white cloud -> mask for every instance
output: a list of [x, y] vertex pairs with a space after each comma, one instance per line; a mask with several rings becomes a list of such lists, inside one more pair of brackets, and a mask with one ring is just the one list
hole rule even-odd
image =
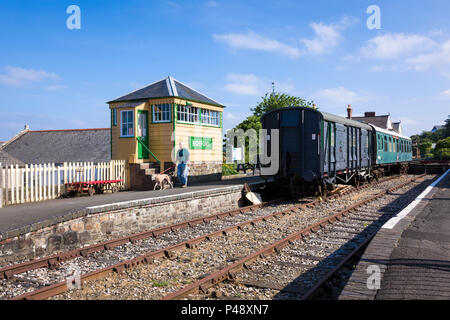
[[19, 86], [28, 84], [36, 82], [40, 82], [49, 79], [59, 79], [59, 76], [57, 74], [44, 71], [38, 71], [31, 69], [26, 69], [18, 67], [10, 66], [5, 66], [6, 73], [0, 75], [0, 83], [8, 85]]
[[241, 119], [241, 116], [231, 112], [227, 112], [226, 114], [225, 112], [225, 119], [228, 120], [232, 121]]
[[[225, 89], [229, 92], [240, 95], [261, 96], [268, 92], [272, 91], [272, 80], [260, 77], [253, 74], [247, 74], [229, 73], [226, 77], [228, 82], [225, 86]], [[275, 89], [277, 92], [290, 93], [294, 90], [294, 86], [292, 82], [288, 81], [275, 81]]]
[[439, 49], [432, 52], [423, 54], [419, 54], [406, 60], [407, 64], [412, 68], [417, 71], [424, 71], [428, 70], [432, 68], [436, 68], [450, 77], [450, 40], [448, 40], [442, 44]]
[[319, 108], [323, 106], [327, 108], [335, 109], [334, 113], [350, 104], [358, 104], [373, 103], [381, 98], [373, 95], [366, 92], [356, 92], [341, 86], [338, 87], [322, 89], [313, 94], [313, 100], [316, 101]]
[[310, 26], [313, 30], [316, 36], [312, 39], [301, 39], [300, 42], [305, 46], [305, 50], [303, 52], [307, 54], [320, 55], [326, 54], [330, 52], [335, 48], [338, 47], [343, 38], [341, 34], [341, 31], [354, 24], [359, 20], [349, 17], [345, 17], [337, 24], [330, 24], [328, 25], [321, 22], [317, 23], [311, 23]]
[[298, 58], [306, 54], [322, 55], [330, 52], [334, 48], [338, 46], [342, 40], [341, 31], [353, 24], [357, 23], [358, 19], [350, 17], [345, 17], [337, 24], [325, 24], [321, 22], [317, 23], [311, 23], [310, 26], [314, 31], [315, 37], [311, 39], [299, 39], [304, 49], [300, 49], [296, 46], [287, 45], [276, 40], [264, 37], [252, 31], [244, 33], [213, 34], [213, 38], [217, 41], [226, 43], [231, 49], [236, 50], [242, 49], [275, 52], [293, 58]]
[[377, 65], [373, 66], [370, 69], [371, 71], [376, 72], [381, 72], [385, 70], [385, 67]]
[[224, 42], [231, 48], [237, 50], [239, 49], [256, 50], [274, 52], [287, 56], [291, 58], [298, 58], [300, 55], [300, 49], [287, 45], [275, 40], [261, 36], [250, 30], [247, 34], [238, 33], [220, 34], [214, 34], [213, 37], [216, 41]]
[[389, 33], [387, 34], [375, 37], [367, 41], [367, 45], [361, 48], [362, 55], [369, 58], [386, 59], [397, 58], [428, 50], [435, 46], [435, 42], [429, 38], [421, 35], [397, 33]]
[[243, 95], [260, 95], [264, 93], [264, 88], [266, 85], [262, 79], [253, 74], [245, 74], [229, 73], [226, 77], [229, 82], [225, 86], [226, 90], [232, 93]]
[[440, 97], [444, 99], [450, 99], [450, 89], [446, 90], [442, 92], [441, 91]]
[[322, 23], [313, 23], [309, 25], [314, 31], [316, 35], [314, 39], [302, 39], [301, 42], [305, 45], [307, 53], [320, 55], [325, 54], [329, 52], [334, 48], [338, 46], [342, 38], [337, 28], [331, 25], [326, 25]]

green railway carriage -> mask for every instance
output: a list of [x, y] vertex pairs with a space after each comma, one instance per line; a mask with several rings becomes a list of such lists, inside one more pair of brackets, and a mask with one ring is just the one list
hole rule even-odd
[[397, 163], [407, 162], [412, 160], [412, 154], [411, 139], [405, 136], [399, 134], [395, 132], [390, 131], [371, 125], [374, 129], [375, 137], [375, 150], [374, 155], [377, 157], [373, 160], [375, 164], [378, 165], [399, 164]]

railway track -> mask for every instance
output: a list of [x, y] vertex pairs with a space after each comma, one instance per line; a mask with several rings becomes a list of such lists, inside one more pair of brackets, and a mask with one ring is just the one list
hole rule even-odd
[[[214, 273], [209, 276], [164, 297], [167, 300], [186, 298], [203, 300], [208, 299], [302, 299], [302, 300], [315, 298], [330, 299], [335, 298], [343, 284], [338, 282], [341, 278], [337, 273], [352, 260], [369, 242], [383, 224], [416, 197], [426, 186], [413, 190], [404, 197], [398, 196], [411, 189], [406, 182], [358, 202], [303, 229], [290, 234], [286, 237], [269, 245]], [[399, 190], [398, 195], [394, 192]]]
[[[82, 273], [81, 281], [86, 285], [87, 281], [106, 277], [121, 277], [123, 274], [114, 274], [113, 271], [131, 273], [144, 267], [130, 268], [137, 265], [151, 263], [152, 267], [148, 276], [153, 277], [151, 282], [155, 292], [150, 298], [161, 298], [167, 293], [187, 284], [194, 279], [201, 278], [206, 274], [234, 261], [247, 254], [255, 248], [267, 244], [270, 239], [255, 237], [247, 239], [249, 245], [243, 247], [243, 240], [250, 234], [269, 234], [273, 237], [281, 237], [299, 227], [299, 212], [303, 224], [309, 223], [315, 218], [308, 219], [308, 212], [314, 210], [324, 213], [327, 206], [334, 203], [328, 210], [335, 210], [336, 206], [341, 206], [353, 202], [351, 191], [341, 197], [335, 196], [329, 198], [327, 202], [314, 201], [304, 204], [294, 205], [285, 203], [280, 205], [268, 204], [261, 206], [252, 206], [191, 221], [115, 240], [27, 263], [0, 269], [0, 275], [7, 279], [0, 280], [0, 298], [42, 299], [63, 293], [68, 289], [65, 279], [72, 276], [76, 270]], [[405, 177], [387, 178], [371, 188], [360, 188], [357, 197], [369, 197], [377, 190], [385, 188], [385, 184], [393, 183], [398, 180], [406, 179]], [[172, 270], [179, 270], [173, 274], [171, 278], [178, 278], [176, 282], [163, 280]], [[69, 295], [82, 292], [78, 290], [58, 296], [61, 298], [77, 298]], [[235, 230], [243, 236], [229, 237]], [[210, 256], [203, 254], [210, 251]], [[128, 296], [133, 299], [139, 296]]]

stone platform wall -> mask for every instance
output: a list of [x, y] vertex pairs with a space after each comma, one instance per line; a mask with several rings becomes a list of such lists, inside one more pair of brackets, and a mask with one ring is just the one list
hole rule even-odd
[[216, 181], [221, 180], [222, 172], [222, 162], [189, 162], [190, 169], [188, 178], [188, 182], [212, 181]]
[[60, 251], [65, 251], [111, 239], [136, 233], [208, 215], [238, 208], [242, 200], [242, 185], [192, 192], [169, 196], [139, 200], [88, 208], [63, 216], [40, 222], [28, 227], [8, 232], [0, 236], [0, 266], [13, 262], [50, 255]]

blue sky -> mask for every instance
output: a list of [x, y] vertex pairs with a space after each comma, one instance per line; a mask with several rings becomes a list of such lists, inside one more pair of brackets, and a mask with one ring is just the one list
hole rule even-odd
[[[450, 112], [450, 0], [402, 1], [325, 0], [307, 1], [282, 0], [266, 1], [207, 1], [148, 1], [138, 0], [126, 1], [0, 0], [0, 140], [7, 140], [29, 123], [31, 130], [104, 127], [109, 127], [109, 112], [105, 102], [170, 75], [227, 106], [224, 116], [224, 129], [231, 128], [250, 114], [249, 108], [254, 106], [264, 93], [271, 90], [271, 81], [275, 82], [276, 90], [315, 101], [321, 110], [345, 116], [347, 104], [352, 103], [355, 115], [374, 110], [379, 114], [390, 113], [394, 121], [402, 120], [404, 134], [411, 135], [441, 124]], [[74, 4], [81, 8], [81, 30], [70, 30], [66, 27], [67, 7]], [[379, 5], [381, 12], [381, 30], [369, 30], [366, 25], [368, 5]]]

